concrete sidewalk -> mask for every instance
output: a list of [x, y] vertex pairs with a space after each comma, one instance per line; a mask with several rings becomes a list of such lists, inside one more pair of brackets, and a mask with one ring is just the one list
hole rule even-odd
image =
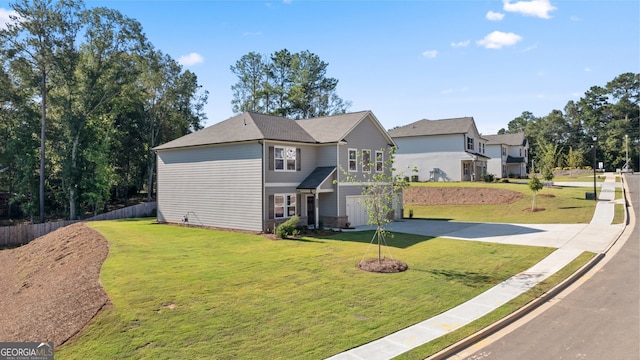
[[[605, 182], [599, 183], [600, 192], [593, 217], [589, 224], [555, 224], [539, 225], [451, 222], [443, 221], [411, 220], [389, 224], [389, 231], [467, 240], [536, 246], [554, 247], [558, 249], [529, 269], [512, 277], [474, 298], [433, 318], [426, 320], [382, 338], [328, 358], [338, 360], [361, 360], [390, 359], [453, 331], [489, 313], [530, 289], [538, 283], [560, 270], [584, 251], [600, 253], [606, 251], [624, 229], [624, 225], [611, 225], [614, 215], [615, 204], [621, 201], [613, 201], [615, 193], [615, 174], [607, 174]], [[581, 183], [555, 183], [562, 186], [586, 186]], [[366, 230], [372, 227], [360, 227], [356, 230]]]

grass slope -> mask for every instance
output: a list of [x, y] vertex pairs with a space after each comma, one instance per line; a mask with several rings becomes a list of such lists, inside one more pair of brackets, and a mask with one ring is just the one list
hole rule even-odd
[[114, 305], [100, 313], [83, 333], [55, 352], [58, 359], [113, 358], [148, 358], [171, 359], [194, 358], [226, 359], [231, 358], [256, 359], [324, 358], [378, 338], [438, 314], [471, 298], [511, 276], [528, 268], [550, 253], [553, 249], [473, 242], [399, 234], [388, 240], [394, 257], [408, 262], [410, 270], [396, 274], [378, 274], [359, 271], [355, 266], [369, 248], [372, 233], [342, 233], [332, 237], [274, 241], [255, 235], [153, 224], [148, 220], [98, 222], [89, 224], [109, 239], [110, 251], [101, 271], [101, 281]]
[[530, 212], [533, 194], [526, 183], [488, 183], [428, 182], [424, 183], [412, 183], [411, 186], [452, 187], [462, 186], [471, 187], [500, 188], [524, 193], [524, 198], [511, 204], [491, 205], [445, 205], [425, 206], [411, 205], [412, 199], [404, 198], [404, 215], [408, 216], [410, 210], [413, 210], [413, 218], [452, 220], [457, 221], [490, 222], [524, 224], [561, 224], [588, 223], [592, 218], [595, 208], [595, 202], [591, 200], [585, 200], [585, 192], [590, 190], [589, 188], [577, 187], [545, 188], [537, 193], [536, 200], [536, 207], [545, 209], [544, 211]]

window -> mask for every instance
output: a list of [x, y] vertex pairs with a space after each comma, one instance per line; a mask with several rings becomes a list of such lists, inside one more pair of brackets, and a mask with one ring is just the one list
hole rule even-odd
[[506, 147], [504, 146], [500, 147], [502, 148], [502, 156], [506, 156]]
[[296, 213], [296, 194], [274, 194], [274, 216], [276, 219], [281, 218], [286, 218], [294, 216]]
[[467, 150], [473, 150], [474, 148], [474, 139], [469, 137], [467, 139]]
[[365, 172], [370, 172], [371, 170], [372, 161], [371, 156], [371, 150], [363, 150], [362, 153], [362, 171]]
[[383, 151], [376, 151], [375, 154], [376, 158], [375, 159], [376, 172], [383, 172], [384, 155]]
[[356, 172], [357, 170], [357, 150], [355, 149], [349, 149], [348, 152], [348, 171], [351, 172]]
[[277, 171], [296, 171], [297, 167], [296, 160], [297, 156], [296, 155], [297, 151], [295, 147], [274, 147], [274, 169]]
[[470, 169], [469, 163], [465, 162], [464, 164], [463, 162], [463, 174], [465, 175], [469, 175], [469, 169], [470, 171], [469, 167]]

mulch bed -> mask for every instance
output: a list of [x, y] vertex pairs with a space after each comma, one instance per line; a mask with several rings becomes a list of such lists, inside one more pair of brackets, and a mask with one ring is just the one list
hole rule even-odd
[[370, 258], [368, 259], [364, 259], [357, 264], [356, 267], [364, 271], [372, 272], [385, 273], [395, 273], [402, 272], [408, 270], [408, 265], [400, 260], [387, 258]]
[[519, 192], [504, 189], [488, 188], [462, 187], [435, 187], [413, 186], [404, 190], [403, 195], [405, 204], [410, 205], [424, 206], [443, 205], [491, 205], [510, 204], [523, 198], [523, 194]]
[[0, 341], [14, 342], [53, 341], [55, 346], [59, 346], [76, 334], [107, 304], [109, 300], [99, 281], [100, 269], [108, 253], [108, 242], [100, 234], [81, 223], [77, 223], [57, 230], [37, 239], [22, 247], [0, 251], [0, 316]]

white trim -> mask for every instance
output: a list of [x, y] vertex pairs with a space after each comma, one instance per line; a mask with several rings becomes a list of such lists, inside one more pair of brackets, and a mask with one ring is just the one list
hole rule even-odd
[[[296, 172], [298, 165], [297, 160], [298, 162], [297, 155], [297, 148], [290, 146], [274, 145], [274, 159], [273, 157], [274, 165], [273, 163], [274, 172]], [[277, 149], [283, 149], [283, 157], [281, 160], [283, 161], [283, 169], [277, 169], [276, 164], [276, 159], [280, 159], [276, 157]], [[294, 169], [288, 169], [288, 161], [290, 160], [287, 156], [292, 148], [293, 149], [294, 163]]]
[[[348, 172], [358, 172], [358, 150], [354, 148], [348, 148], [347, 155], [347, 166]], [[354, 150], [356, 155], [354, 160], [353, 160], [355, 163], [355, 170], [352, 170], [350, 164], [352, 160], [351, 161], [350, 153]]]
[[347, 187], [356, 186], [361, 186], [380, 185], [392, 185], [391, 183], [383, 182], [368, 182], [364, 183], [352, 182], [341, 182], [343, 183], [339, 183], [338, 186], [343, 186]]
[[[293, 216], [297, 213], [298, 208], [297, 199], [297, 193], [273, 193], [274, 199], [274, 219], [282, 219], [289, 218]], [[277, 214], [276, 209], [279, 208], [276, 204], [275, 198], [282, 195], [283, 199], [283, 217], [277, 217], [276, 214]], [[291, 206], [288, 205], [287, 200], [293, 198], [294, 203], [293, 207], [294, 215], [289, 216], [288, 211]]]
[[[376, 150], [375, 152], [374, 165], [376, 174], [377, 173], [383, 173], [384, 171], [384, 154], [385, 152], [380, 150]], [[382, 169], [380, 172], [377, 168], [378, 162], [377, 158], [378, 156], [378, 154], [382, 154], [382, 159], [381, 161], [382, 165]]]
[[266, 183], [265, 182], [264, 187], [296, 187], [300, 185], [300, 183]]

